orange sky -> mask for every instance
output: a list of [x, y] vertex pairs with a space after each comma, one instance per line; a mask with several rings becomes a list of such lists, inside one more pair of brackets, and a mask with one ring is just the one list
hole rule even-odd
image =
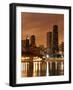
[[26, 35], [30, 35], [28, 36], [35, 35], [36, 37], [36, 44], [37, 46], [42, 45], [46, 46], [46, 44], [47, 40], [46, 42], [47, 38], [46, 33], [53, 30], [53, 25], [58, 25], [59, 37], [59, 43], [62, 43], [60, 42], [65, 40], [63, 40], [64, 38], [63, 39], [64, 35], [64, 15], [62, 14], [51, 14], [37, 13], [28, 13], [22, 12], [21, 15], [21, 24], [22, 36], [22, 40], [26, 39]]

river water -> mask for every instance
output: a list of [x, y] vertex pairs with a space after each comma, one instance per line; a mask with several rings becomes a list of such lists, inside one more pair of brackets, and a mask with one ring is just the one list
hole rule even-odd
[[55, 76], [64, 75], [64, 60], [60, 61], [62, 60], [56, 60], [58, 61], [52, 60], [54, 61], [49, 60], [51, 61], [47, 60], [48, 61], [44, 60], [45, 61], [41, 60], [43, 61], [27, 61], [23, 60], [25, 61], [21, 62], [21, 77], [33, 77], [46, 76]]

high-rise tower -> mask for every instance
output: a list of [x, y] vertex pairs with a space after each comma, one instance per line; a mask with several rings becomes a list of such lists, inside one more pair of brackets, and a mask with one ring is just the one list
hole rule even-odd
[[52, 49], [53, 53], [58, 53], [59, 52], [58, 41], [58, 27], [59, 26], [55, 25], [53, 27], [53, 40], [52, 47], [53, 45]]
[[30, 39], [31, 39], [31, 44], [29, 44], [33, 47], [35, 47], [36, 46], [35, 41], [35, 35], [32, 35]]
[[29, 48], [30, 45], [29, 40], [29, 36], [27, 34], [26, 39], [26, 48]]
[[47, 47], [50, 54], [52, 50], [52, 32], [47, 32]]

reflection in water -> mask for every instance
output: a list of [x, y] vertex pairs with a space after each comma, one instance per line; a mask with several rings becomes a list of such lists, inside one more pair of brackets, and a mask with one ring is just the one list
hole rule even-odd
[[62, 62], [51, 62], [47, 63], [49, 64], [49, 74], [50, 76], [55, 75], [53, 76], [58, 75], [64, 75], [64, 63]]
[[43, 61], [25, 61], [21, 62], [21, 67], [22, 65], [21, 70], [21, 76], [24, 77], [34, 77], [39, 76], [37, 77], [42, 76], [53, 76], [64, 75], [64, 61], [59, 60], [61, 61], [51, 61], [47, 60], [49, 61], [45, 61], [41, 60]]

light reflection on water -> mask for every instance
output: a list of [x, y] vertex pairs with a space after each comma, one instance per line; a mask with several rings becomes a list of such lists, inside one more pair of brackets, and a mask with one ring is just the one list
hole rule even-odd
[[54, 61], [54, 62], [47, 60], [49, 61], [30, 61], [32, 62], [28, 61], [21, 62], [21, 76], [24, 77], [34, 77], [39, 76], [37, 77], [42, 76], [53, 76], [64, 75], [64, 62], [62, 61]]

